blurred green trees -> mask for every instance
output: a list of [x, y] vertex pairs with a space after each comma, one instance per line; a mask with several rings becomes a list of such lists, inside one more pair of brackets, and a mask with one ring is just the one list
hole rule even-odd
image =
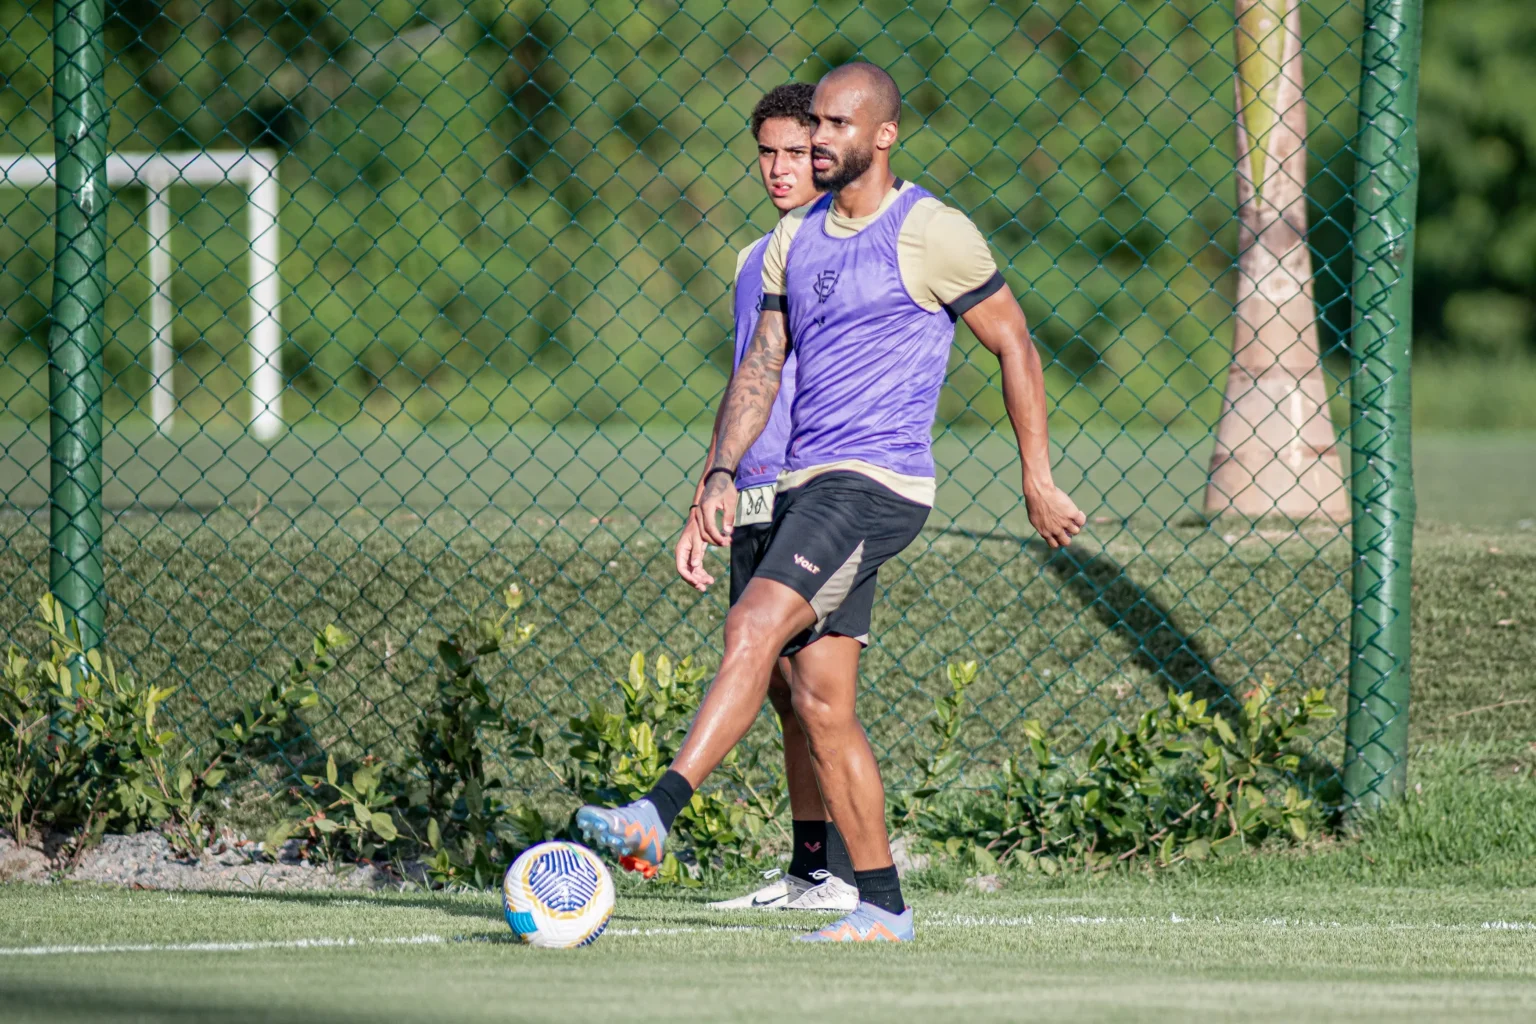
[[[1231, 344], [1233, 229], [1231, 7], [1199, 0], [1049, 0], [1021, 4], [958, 0], [592, 2], [344, 0], [121, 0], [108, 10], [113, 149], [126, 151], [272, 148], [280, 152], [284, 368], [293, 384], [284, 416], [297, 421], [312, 408], [334, 423], [476, 426], [515, 422], [661, 426], [698, 421], [724, 384], [733, 253], [772, 225], [772, 212], [751, 179], [746, 113], [764, 89], [789, 78], [808, 79], [857, 53], [890, 68], [908, 97], [899, 170], [969, 211], [987, 233], [1053, 362], [1050, 383], [1070, 421], [1208, 427], [1214, 420]], [[1419, 245], [1422, 326], [1441, 345], [1532, 344], [1529, 295], [1536, 292], [1531, 158], [1536, 122], [1517, 100], [1535, 17], [1524, 0], [1457, 0], [1453, 26], [1450, 0], [1430, 0], [1447, 33], [1426, 32], [1424, 233]], [[243, 198], [235, 188], [172, 190], [179, 401], [198, 421], [215, 423], [246, 372]], [[1315, 258], [1325, 351], [1348, 322], [1348, 193], [1359, 12], [1350, 0], [1316, 0], [1306, 22]], [[41, 414], [49, 198], [0, 189], [0, 404], [22, 418]], [[0, 152], [49, 152], [50, 5], [0, 0]], [[123, 189], [110, 221], [112, 415], [128, 414], [148, 389], [143, 192]], [[1002, 414], [987, 357], [962, 338], [941, 413], [948, 423], [993, 422]]]
[[1536, 105], [1531, 98], [1536, 75], [1536, 5], [1527, 0], [1426, 0], [1420, 110], [1422, 163], [1415, 287], [1416, 342], [1433, 353], [1498, 359], [1536, 355]]

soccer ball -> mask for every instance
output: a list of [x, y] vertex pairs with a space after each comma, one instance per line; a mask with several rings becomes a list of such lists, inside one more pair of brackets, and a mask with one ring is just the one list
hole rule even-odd
[[614, 884], [607, 868], [591, 850], [571, 842], [547, 842], [532, 846], [518, 857], [504, 875], [503, 900], [505, 916], [513, 931], [526, 943], [541, 948], [567, 949], [583, 946], [595, 941], [606, 928], [615, 904]]

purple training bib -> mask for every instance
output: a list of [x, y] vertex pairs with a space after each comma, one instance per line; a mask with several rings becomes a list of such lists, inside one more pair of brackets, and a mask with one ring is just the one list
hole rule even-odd
[[915, 204], [931, 193], [911, 185], [870, 225], [849, 238], [834, 238], [824, 230], [831, 196], [816, 201], [790, 244], [786, 271], [787, 313], [790, 338], [798, 363], [786, 469], [795, 471], [854, 458], [901, 475], [933, 478], [932, 429], [954, 335], [954, 322], [944, 310], [931, 312], [918, 305], [906, 291], [898, 261], [898, 240], [902, 225]]

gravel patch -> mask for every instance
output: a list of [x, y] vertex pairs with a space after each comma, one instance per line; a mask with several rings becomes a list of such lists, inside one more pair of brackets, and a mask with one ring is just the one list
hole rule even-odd
[[48, 880], [50, 869], [48, 858], [41, 850], [17, 844], [9, 835], [0, 832], [0, 882], [44, 882]]
[[108, 835], [81, 855], [72, 868], [66, 856], [44, 852], [61, 844], [50, 843], [42, 848], [16, 844], [8, 834], [0, 831], [0, 881], [47, 882], [57, 880], [94, 883], [138, 889], [225, 891], [268, 890], [335, 890], [362, 891], [399, 887], [398, 877], [369, 865], [351, 866], [338, 870], [303, 859], [300, 844], [290, 840], [274, 858], [267, 856], [260, 845], [234, 833], [219, 837], [194, 860], [183, 856], [160, 833], [148, 831], [132, 835]]

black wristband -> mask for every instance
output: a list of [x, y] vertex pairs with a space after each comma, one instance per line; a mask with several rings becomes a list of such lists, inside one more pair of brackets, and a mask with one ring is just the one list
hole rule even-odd
[[731, 475], [734, 479], [735, 470], [731, 468], [721, 466], [717, 466], [707, 471], [703, 479], [703, 483], [706, 487], [712, 476], [718, 473], [725, 473]]

